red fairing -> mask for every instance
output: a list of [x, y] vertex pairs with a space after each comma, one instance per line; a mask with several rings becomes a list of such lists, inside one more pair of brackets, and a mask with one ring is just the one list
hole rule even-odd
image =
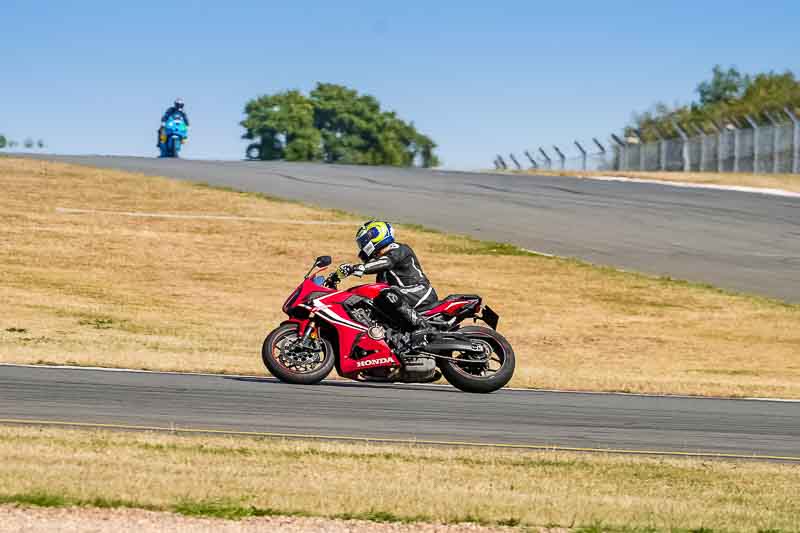
[[460, 299], [456, 300], [446, 301], [441, 302], [429, 310], [424, 311], [422, 315], [431, 316], [439, 314], [443, 314], [449, 316], [456, 316], [464, 307], [475, 304], [475, 299]]
[[[302, 283], [294, 289], [282, 307], [288, 318], [267, 336], [262, 346], [261, 355], [266, 369], [281, 381], [297, 384], [318, 384], [335, 368], [340, 376], [357, 381], [427, 383], [443, 378], [465, 392], [488, 393], [505, 386], [512, 377], [514, 368], [514, 354], [507, 340], [496, 331], [500, 316], [476, 294], [452, 294], [440, 301], [424, 306], [419, 302], [416, 308], [427, 320], [407, 316], [407, 309], [384, 308], [379, 296], [391, 286], [384, 283], [367, 283], [344, 290], [338, 289], [348, 269], [342, 267], [325, 278], [318, 275], [332, 264], [331, 256], [318, 256]], [[463, 326], [466, 320], [483, 321], [487, 326]], [[426, 331], [414, 331], [410, 326], [426, 324]], [[487, 347], [498, 356], [489, 360]], [[500, 368], [496, 370], [487, 365], [499, 362]]]
[[399, 366], [400, 362], [383, 339], [377, 340], [370, 338], [367, 334], [362, 334], [355, 345], [369, 355], [359, 359], [353, 359], [349, 354], [345, 357], [341, 357], [340, 362], [340, 371], [343, 376], [353, 376], [361, 371], [374, 368]]
[[282, 308], [284, 313], [288, 313], [290, 308], [305, 303], [309, 295], [313, 292], [318, 292], [331, 293], [335, 292], [334, 290], [317, 284], [310, 279], [305, 279], [291, 294], [284, 303]]
[[[355, 295], [372, 300], [389, 285], [378, 283], [360, 285], [347, 290], [336, 290], [319, 285], [307, 278], [292, 293], [284, 304], [283, 309], [290, 317], [289, 321], [298, 324], [300, 334], [304, 334], [309, 326], [315, 324], [326, 323], [335, 329], [335, 337], [332, 331], [323, 328], [318, 330], [320, 335], [327, 335], [330, 342], [335, 343], [338, 354], [337, 370], [343, 377], [357, 378], [359, 373], [371, 369], [397, 367], [401, 366], [400, 360], [392, 351], [384, 339], [374, 339], [369, 336], [367, 326], [350, 316], [344, 305], [345, 301]], [[423, 314], [427, 316], [441, 315], [447, 318], [473, 316], [479, 311], [481, 300], [479, 296], [469, 295], [453, 295], [440, 302], [434, 307]]]
[[[383, 339], [377, 340], [370, 338], [367, 334], [367, 327], [351, 318], [342, 304], [355, 293], [351, 290], [331, 292], [312, 301], [312, 308], [316, 318], [321, 319], [330, 324], [337, 330], [339, 354], [339, 373], [346, 377], [352, 377], [359, 372], [368, 368], [374, 368], [400, 366], [400, 362]], [[357, 360], [352, 357], [356, 347], [360, 348], [359, 352], [369, 354]]]
[[375, 299], [381, 291], [389, 287], [389, 285], [381, 283], [373, 283], [371, 284], [366, 284], [353, 287], [348, 291], [352, 293], [370, 299]]

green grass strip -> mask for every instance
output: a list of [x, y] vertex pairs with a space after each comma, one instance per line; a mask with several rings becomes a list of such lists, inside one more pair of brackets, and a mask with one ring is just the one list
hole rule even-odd
[[[73, 498], [61, 495], [38, 491], [28, 493], [0, 494], [0, 505], [5, 504], [48, 508], [85, 507], [113, 509], [118, 508], [140, 509], [152, 511], [172, 512], [191, 517], [239, 520], [247, 518], [283, 516], [345, 520], [358, 520], [382, 523], [437, 523], [434, 518], [426, 515], [404, 516], [387, 511], [376, 510], [354, 513], [345, 512], [327, 515], [302, 511], [257, 507], [230, 501], [197, 501], [185, 500], [175, 504], [159, 506], [128, 500], [103, 498], [99, 497], [88, 499]], [[546, 524], [546, 528], [565, 528], [578, 533], [655, 533], [659, 531], [668, 531], [672, 533], [714, 533], [715, 530], [706, 527], [661, 529], [649, 527], [633, 527], [619, 526], [602, 523], [594, 523], [589, 525], [579, 526], [567, 526], [556, 524]], [[486, 526], [500, 526], [539, 529], [536, 525], [523, 523], [515, 517], [491, 521], [471, 514], [447, 521], [448, 524], [470, 523]], [[781, 533], [781, 529], [758, 530], [758, 533]]]

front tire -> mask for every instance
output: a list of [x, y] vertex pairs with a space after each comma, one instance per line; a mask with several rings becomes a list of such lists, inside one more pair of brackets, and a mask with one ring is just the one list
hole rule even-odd
[[179, 136], [172, 136], [171, 143], [172, 153], [172, 157], [178, 158], [179, 156], [182, 140]]
[[[329, 341], [322, 338], [316, 338], [317, 348], [313, 350], [290, 350], [293, 344], [300, 341], [299, 328], [297, 324], [284, 324], [271, 332], [266, 338], [262, 347], [262, 360], [269, 372], [278, 379], [287, 383], [308, 385], [320, 382], [331, 372], [335, 364], [333, 348]], [[320, 361], [306, 364], [303, 359]]]
[[[488, 393], [496, 391], [506, 385], [513, 376], [515, 365], [515, 357], [513, 349], [508, 341], [500, 334], [494, 330], [483, 326], [469, 326], [458, 329], [458, 333], [465, 335], [472, 341], [485, 344], [491, 364], [483, 365], [469, 362], [468, 356], [454, 353], [449, 356], [464, 360], [464, 363], [452, 361], [441, 361], [440, 366], [443, 375], [448, 382], [457, 388], [465, 392], [476, 393]], [[491, 368], [492, 364], [500, 368]]]

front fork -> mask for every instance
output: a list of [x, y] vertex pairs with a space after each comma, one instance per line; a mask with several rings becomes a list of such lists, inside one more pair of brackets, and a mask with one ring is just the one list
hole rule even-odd
[[301, 338], [301, 345], [305, 347], [312, 347], [312, 342], [309, 342], [313, 339], [316, 339], [316, 329], [315, 325], [313, 321], [309, 321], [306, 325], [305, 329]]
[[290, 320], [286, 321], [282, 324], [296, 324], [300, 333], [302, 331], [301, 337], [299, 340], [301, 346], [311, 348], [313, 348], [312, 339], [316, 341], [317, 335], [317, 328], [315, 322], [310, 319], [306, 320]]

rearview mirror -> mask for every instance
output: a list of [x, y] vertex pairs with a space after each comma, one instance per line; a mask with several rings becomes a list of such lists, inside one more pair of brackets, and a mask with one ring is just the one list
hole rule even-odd
[[320, 268], [329, 266], [332, 262], [332, 260], [331, 256], [319, 256], [315, 261], [315, 266]]

